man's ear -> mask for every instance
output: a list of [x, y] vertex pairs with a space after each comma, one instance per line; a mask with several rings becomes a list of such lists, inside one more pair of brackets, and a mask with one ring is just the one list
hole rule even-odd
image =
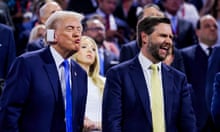
[[142, 45], [147, 44], [148, 40], [148, 35], [146, 33], [142, 32], [141, 31], [141, 35]]

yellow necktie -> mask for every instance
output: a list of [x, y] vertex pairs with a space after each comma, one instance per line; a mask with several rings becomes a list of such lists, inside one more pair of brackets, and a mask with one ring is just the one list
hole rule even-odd
[[158, 68], [156, 64], [152, 64], [151, 67], [152, 71], [151, 80], [151, 106], [152, 118], [153, 128], [153, 132], [165, 132], [165, 122], [163, 100], [163, 94], [161, 82], [159, 77]]

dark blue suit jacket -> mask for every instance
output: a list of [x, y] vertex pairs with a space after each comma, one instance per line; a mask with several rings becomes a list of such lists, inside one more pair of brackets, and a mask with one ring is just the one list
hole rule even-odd
[[[136, 57], [129, 61], [120, 64], [110, 69], [106, 76], [106, 81], [103, 98], [103, 107], [102, 111], [103, 113], [102, 124], [104, 132], [152, 132], [152, 121], [149, 96], [146, 83], [144, 76], [138, 57]], [[163, 85], [165, 113], [166, 132], [196, 132], [196, 123], [192, 108], [190, 95], [185, 76], [180, 72], [171, 67], [162, 64], [162, 71]]]
[[105, 48], [103, 53], [104, 59], [104, 73], [103, 77], [109, 69], [113, 66], [119, 63], [118, 58], [118, 57], [108, 50], [106, 49]]
[[6, 79], [5, 78], [10, 67], [16, 56], [16, 51], [14, 37], [13, 32], [11, 28], [5, 25], [1, 24], [0, 25], [0, 62], [1, 60], [0, 65], [0, 78]]
[[200, 45], [195, 45], [191, 46], [182, 50], [182, 54], [184, 61], [185, 71], [188, 81], [192, 86], [193, 92], [191, 93], [192, 95], [192, 100], [195, 113], [197, 120], [197, 125], [199, 129], [199, 131], [203, 131], [204, 128], [207, 127], [208, 120], [209, 120], [211, 115], [206, 103], [206, 97], [205, 99], [206, 93], [206, 83], [207, 77], [206, 75], [208, 67], [208, 58], [209, 58], [205, 52], [203, 50]]
[[216, 125], [217, 130], [220, 131], [220, 72], [216, 74], [214, 84], [214, 90], [212, 99], [211, 110], [212, 115], [214, 122]]
[[26, 51], [32, 51], [41, 49], [45, 47], [45, 43], [43, 39], [44, 38], [38, 38], [38, 39], [34, 41], [27, 44]]
[[192, 24], [189, 22], [185, 20], [179, 19], [178, 20], [178, 25], [177, 29], [178, 27], [177, 32], [178, 32], [176, 36], [174, 38], [174, 43], [175, 47], [179, 49], [187, 47], [198, 43], [198, 41], [197, 37], [195, 33], [195, 31]]
[[[29, 52], [17, 58], [12, 67], [9, 73], [0, 103], [0, 131], [3, 132], [58, 132], [65, 131], [65, 122], [64, 103], [62, 94], [61, 90], [61, 86], [56, 65], [51, 53], [48, 47], [34, 52]], [[73, 126], [74, 132], [80, 132], [82, 131], [84, 116], [87, 92], [87, 76], [85, 71], [76, 63], [73, 60], [71, 63], [72, 84], [73, 122]]]
[[212, 54], [209, 59], [208, 64], [207, 78], [206, 89], [206, 96], [207, 106], [209, 109], [209, 111], [211, 107], [211, 103], [213, 92], [213, 85], [216, 73], [219, 72], [220, 72], [220, 47], [215, 47], [213, 50]]

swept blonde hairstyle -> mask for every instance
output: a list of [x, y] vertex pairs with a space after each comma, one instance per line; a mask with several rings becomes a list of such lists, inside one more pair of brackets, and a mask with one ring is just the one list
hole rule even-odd
[[[88, 76], [92, 78], [92, 80], [96, 86], [100, 89], [101, 95], [102, 95], [104, 88], [104, 79], [102, 79], [103, 77], [99, 74], [100, 68], [99, 64], [100, 62], [99, 63], [98, 48], [96, 42], [90, 37], [86, 36], [82, 36], [81, 39], [81, 44], [84, 41], [88, 41], [95, 46], [96, 50], [95, 55], [95, 59], [94, 63], [90, 66]], [[78, 61], [77, 55], [78, 57], [77, 51], [72, 57], [77, 63]]]

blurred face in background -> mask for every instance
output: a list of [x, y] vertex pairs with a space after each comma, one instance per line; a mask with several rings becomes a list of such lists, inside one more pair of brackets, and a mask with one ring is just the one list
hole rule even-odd
[[44, 24], [51, 14], [55, 13], [54, 12], [62, 10], [59, 4], [55, 2], [48, 2], [41, 8], [40, 9], [40, 18], [42, 23]]
[[215, 18], [210, 15], [207, 15], [203, 17], [200, 20], [200, 29], [198, 29], [197, 28], [196, 33], [200, 41], [210, 46], [214, 45], [216, 42], [218, 38], [218, 26], [216, 21]]
[[143, 11], [143, 18], [151, 16], [161, 16], [161, 17], [165, 15], [159, 10], [154, 7], [148, 7], [150, 8], [145, 8]]
[[166, 11], [171, 14], [173, 15], [177, 15], [176, 14], [180, 7], [182, 3], [182, 0], [163, 0], [163, 5]]
[[118, 1], [119, 0], [98, 0], [100, 9], [105, 13], [107, 14], [111, 14], [115, 11]]
[[87, 29], [85, 29], [84, 35], [86, 35], [94, 39], [95, 41], [98, 45], [99, 46], [103, 45], [103, 41], [105, 40], [105, 27], [103, 23], [97, 19], [89, 21], [87, 23]]

